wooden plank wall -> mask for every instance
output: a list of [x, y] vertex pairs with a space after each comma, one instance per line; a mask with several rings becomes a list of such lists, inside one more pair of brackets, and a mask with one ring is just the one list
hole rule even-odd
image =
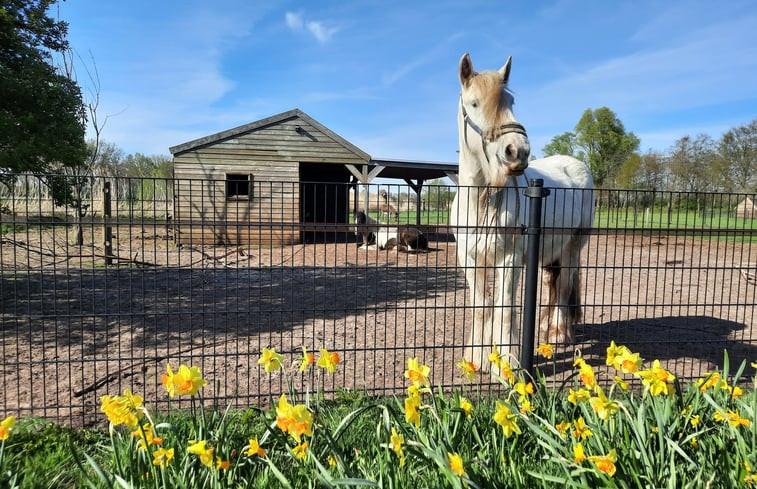
[[[296, 116], [289, 119], [243, 134], [175, 155], [174, 160], [174, 176], [177, 180], [175, 191], [175, 207], [178, 243], [188, 244], [254, 244], [269, 245], [298, 243], [300, 239], [299, 229], [291, 224], [299, 224], [299, 164], [306, 163], [362, 164], [366, 161], [315, 127]], [[227, 173], [248, 173], [252, 176], [253, 199], [227, 199], [225, 184]], [[268, 223], [260, 227], [256, 223]], [[275, 223], [282, 223], [277, 229]]]

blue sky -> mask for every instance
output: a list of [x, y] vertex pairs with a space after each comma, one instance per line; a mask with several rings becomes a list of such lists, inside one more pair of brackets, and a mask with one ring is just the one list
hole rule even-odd
[[515, 114], [529, 131], [533, 153], [538, 156], [553, 136], [572, 130], [585, 109], [607, 106], [641, 139], [641, 150], [666, 150], [680, 137], [705, 133], [717, 139], [728, 129], [757, 119], [757, 3], [750, 1], [635, 1], [435, 1], [431, 2], [351, 1], [142, 1], [69, 0], [59, 5], [59, 17], [69, 23], [69, 41], [77, 53], [80, 84], [92, 91], [83, 67], [97, 70], [100, 86], [100, 118], [108, 117], [102, 137], [127, 153], [168, 154], [168, 147], [298, 107], [374, 157], [456, 162], [457, 138], [456, 117], [459, 89], [457, 66], [462, 53], [470, 52], [476, 70], [498, 69], [510, 54], [513, 58], [510, 86], [516, 97]]

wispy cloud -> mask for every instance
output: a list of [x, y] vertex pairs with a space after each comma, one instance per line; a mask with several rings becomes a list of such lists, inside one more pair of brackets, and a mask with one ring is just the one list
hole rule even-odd
[[323, 43], [328, 42], [339, 29], [336, 27], [328, 27], [321, 21], [306, 20], [302, 11], [296, 12], [288, 12], [285, 13], [285, 20], [288, 27], [294, 31], [299, 31], [306, 30], [315, 37], [318, 42]]

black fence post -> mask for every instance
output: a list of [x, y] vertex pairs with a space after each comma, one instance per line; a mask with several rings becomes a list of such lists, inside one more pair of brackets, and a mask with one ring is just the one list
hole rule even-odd
[[540, 244], [540, 237], [542, 229], [542, 199], [551, 193], [548, 189], [543, 189], [543, 179], [530, 179], [529, 186], [523, 194], [530, 199], [528, 225], [526, 230], [527, 242], [525, 272], [525, 287], [520, 365], [533, 378], [533, 360], [535, 329], [536, 309]]
[[105, 261], [106, 266], [113, 265], [112, 231], [111, 216], [112, 218], [111, 185], [110, 181], [105, 181], [103, 187], [103, 238]]

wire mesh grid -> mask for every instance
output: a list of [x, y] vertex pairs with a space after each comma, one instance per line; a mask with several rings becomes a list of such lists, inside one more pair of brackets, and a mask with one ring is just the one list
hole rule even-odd
[[[240, 408], [267, 403], [287, 389], [287, 377], [301, 390], [319, 390], [328, 396], [350, 388], [373, 394], [403, 393], [406, 359], [414, 357], [431, 367], [433, 385], [482, 393], [497, 391], [499, 384], [483, 374], [470, 383], [454, 364], [462, 360], [475, 313], [488, 306], [472, 303], [462, 268], [458, 264], [454, 234], [462, 231], [448, 224], [456, 187], [427, 186], [419, 197], [407, 185], [361, 185], [328, 183], [98, 178], [84, 179], [83, 191], [58, 200], [35, 176], [19, 175], [2, 192], [1, 360], [2, 414], [45, 416], [79, 426], [98, 422], [99, 397], [131, 390], [161, 408], [170, 406], [160, 379], [167, 366], [198, 365], [208, 382], [203, 394], [207, 402]], [[605, 349], [611, 340], [627, 345], [647, 360], [657, 359], [682, 379], [696, 378], [722, 364], [724, 349], [734, 362], [755, 359], [755, 213], [736, 211], [746, 195], [596, 191], [595, 220], [575, 269], [579, 272], [583, 319], [575, 326], [575, 342], [555, 345], [554, 359], [535, 358], [536, 366], [553, 383], [569, 377], [577, 351], [595, 366], [603, 366]], [[316, 368], [301, 374], [297, 368], [304, 348], [318, 356], [321, 347], [340, 354], [341, 362], [334, 375]], [[264, 347], [285, 354], [287, 372], [266, 373], [257, 362]], [[428, 240], [428, 251], [402, 243], [397, 230], [417, 230]], [[362, 240], [387, 234], [394, 238], [386, 250]], [[525, 231], [520, 223], [512, 228], [483, 231], [520, 237]], [[542, 287], [537, 300], [538, 312], [546, 314], [549, 296]], [[510, 310], [521, 320], [522, 282]], [[374, 221], [373, 227], [355, 224], [354, 215], [361, 210]], [[543, 228], [542, 240], [577, 230]], [[182, 401], [174, 398], [170, 407], [182, 407]]]

